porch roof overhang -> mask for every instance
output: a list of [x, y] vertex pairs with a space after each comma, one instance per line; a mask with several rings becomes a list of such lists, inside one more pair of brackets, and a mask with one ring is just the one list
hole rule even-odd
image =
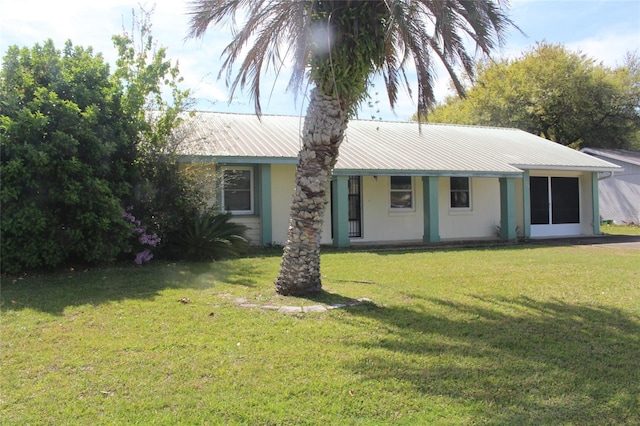
[[618, 172], [624, 170], [618, 166], [572, 166], [550, 165], [515, 165], [520, 169], [529, 171], [540, 170], [568, 171], [593, 172]]

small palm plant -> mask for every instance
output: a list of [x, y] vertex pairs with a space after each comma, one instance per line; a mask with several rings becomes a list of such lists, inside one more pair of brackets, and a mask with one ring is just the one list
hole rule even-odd
[[187, 260], [203, 261], [220, 260], [218, 259], [237, 257], [245, 253], [248, 246], [248, 241], [245, 236], [246, 226], [236, 223], [230, 222], [232, 215], [228, 213], [217, 213], [206, 211], [195, 216], [183, 229], [182, 233], [174, 238], [174, 243], [180, 250], [180, 257]]

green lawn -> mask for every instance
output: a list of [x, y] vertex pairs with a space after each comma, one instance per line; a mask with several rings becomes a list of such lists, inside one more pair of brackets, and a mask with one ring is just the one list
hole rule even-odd
[[640, 235], [640, 226], [636, 225], [628, 225], [628, 226], [609, 224], [604, 224], [601, 226], [601, 230], [604, 234], [617, 235]]
[[[2, 280], [0, 419], [3, 424], [211, 424], [292, 425], [473, 424], [540, 425], [639, 424], [640, 399], [640, 251], [589, 246], [545, 247], [538, 244], [489, 249], [360, 252], [329, 251], [322, 257], [325, 292], [313, 299], [275, 297], [271, 284], [279, 265], [278, 255], [266, 255], [211, 264], [150, 264], [143, 267], [120, 267]], [[372, 300], [355, 306], [315, 313], [284, 313], [269, 309], [238, 307], [238, 303], [297, 306], [351, 302], [363, 296]]]

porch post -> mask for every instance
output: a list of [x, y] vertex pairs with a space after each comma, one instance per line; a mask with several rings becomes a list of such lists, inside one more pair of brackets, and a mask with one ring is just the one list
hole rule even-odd
[[332, 181], [332, 197], [331, 204], [333, 216], [332, 222], [333, 238], [333, 245], [336, 247], [350, 247], [349, 233], [348, 190], [348, 176], [333, 176]]
[[262, 164], [260, 167], [260, 206], [261, 228], [261, 239], [262, 245], [267, 245], [272, 243], [272, 208], [271, 175], [271, 164]]
[[500, 228], [500, 237], [504, 240], [514, 240], [517, 238], [516, 227], [515, 200], [515, 178], [499, 178], [500, 186], [501, 219]]
[[599, 172], [592, 172], [591, 175], [592, 194], [593, 228], [593, 235], [600, 235], [600, 225], [599, 202]]
[[438, 182], [439, 178], [436, 176], [422, 176], [423, 188], [423, 242], [428, 243], [435, 243], [440, 241], [439, 228], [438, 188]]
[[526, 239], [530, 238], [531, 234], [531, 214], [530, 179], [530, 174], [528, 170], [525, 170], [523, 177], [523, 228], [524, 238]]

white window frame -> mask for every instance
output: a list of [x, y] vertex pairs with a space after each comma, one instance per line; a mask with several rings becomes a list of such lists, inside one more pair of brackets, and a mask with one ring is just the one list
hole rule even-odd
[[[392, 212], [407, 212], [415, 210], [415, 199], [414, 188], [415, 188], [413, 176], [389, 176], [389, 210]], [[391, 194], [395, 192], [409, 192], [411, 197], [411, 207], [394, 207], [391, 202], [392, 200]], [[410, 189], [392, 189], [392, 179], [396, 177], [408, 177], [410, 180]]]
[[[471, 177], [465, 176], [450, 176], [449, 179], [449, 207], [451, 211], [458, 212], [462, 212], [471, 211], [473, 206], [472, 201], [472, 181]], [[468, 194], [468, 206], [461, 207], [457, 207], [453, 206], [451, 200], [451, 196], [454, 191], [452, 188], [451, 181], [454, 178], [466, 178], [468, 183], [468, 188], [466, 191]], [[457, 192], [463, 192], [460, 190], [454, 190]]]
[[[221, 194], [221, 205], [223, 211], [237, 215], [251, 215], [255, 213], [254, 202], [254, 171], [252, 167], [224, 167], [221, 169], [222, 173]], [[237, 171], [249, 171], [249, 183], [250, 205], [250, 210], [226, 210], [225, 194], [226, 190], [225, 186], [226, 182], [225, 172], [234, 172]]]

